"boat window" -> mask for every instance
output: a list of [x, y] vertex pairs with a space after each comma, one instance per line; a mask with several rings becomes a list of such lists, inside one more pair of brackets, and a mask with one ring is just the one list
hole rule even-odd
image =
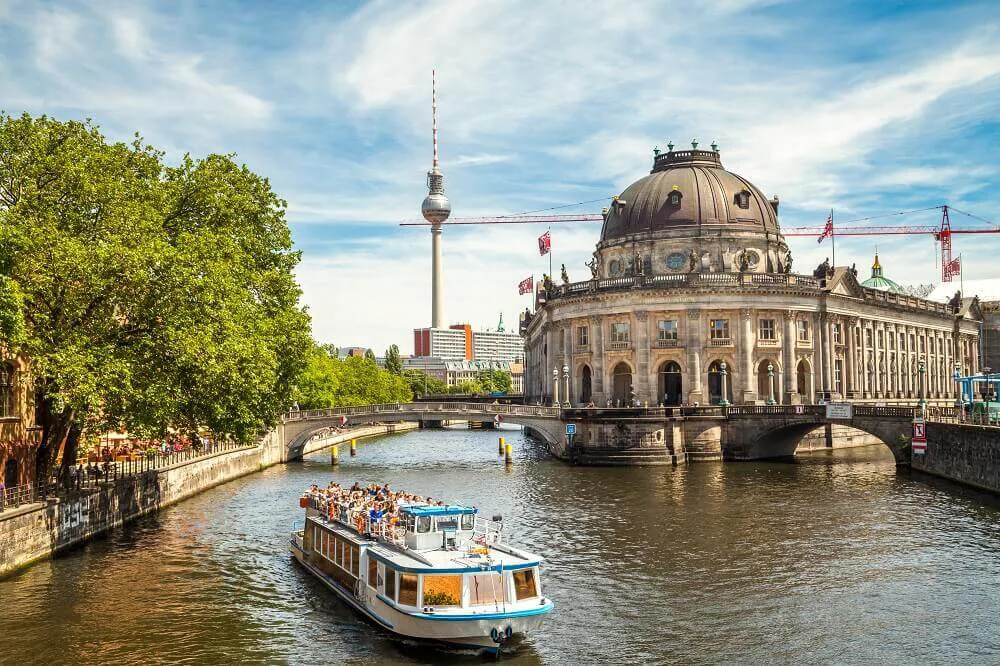
[[423, 580], [423, 605], [436, 606], [461, 606], [462, 575], [424, 575]]
[[404, 531], [409, 532], [415, 532], [415, 517], [410, 514], [406, 514], [404, 518], [403, 523]]
[[356, 546], [352, 544], [350, 547], [350, 569], [351, 573], [360, 578], [360, 566], [359, 561], [360, 553], [360, 549]]
[[498, 573], [482, 573], [468, 575], [468, 584], [470, 592], [470, 606], [500, 603], [507, 601], [506, 587]]
[[396, 580], [397, 578], [396, 571], [389, 567], [385, 567], [385, 596], [394, 601], [396, 600]]
[[339, 565], [343, 565], [343, 553], [342, 544], [339, 539], [334, 539], [334, 547], [331, 551], [333, 555], [332, 559]]
[[378, 565], [377, 561], [369, 556], [368, 561], [368, 585], [373, 588], [377, 588], [378, 576]]
[[461, 517], [461, 524], [462, 530], [472, 530], [474, 527], [474, 514], [463, 514]]
[[417, 532], [425, 533], [430, 531], [431, 524], [431, 520], [430, 516], [418, 516], [417, 519]]
[[440, 531], [452, 530], [453, 531], [458, 529], [458, 520], [454, 517], [443, 517], [437, 519], [437, 530]]
[[399, 582], [398, 603], [404, 605], [417, 606], [417, 592], [418, 576], [415, 574], [410, 574], [400, 573], [399, 578]]
[[513, 576], [516, 599], [519, 600], [529, 599], [537, 596], [535, 582], [534, 569], [528, 569], [513, 571]]

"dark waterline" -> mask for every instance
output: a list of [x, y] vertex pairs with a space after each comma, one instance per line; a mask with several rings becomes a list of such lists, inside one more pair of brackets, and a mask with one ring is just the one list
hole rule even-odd
[[332, 479], [386, 482], [434, 497], [475, 504], [487, 515], [502, 513], [512, 541], [547, 556], [543, 588], [557, 606], [545, 624], [506, 663], [892, 663], [997, 662], [1000, 658], [1000, 511], [996, 500], [896, 473], [889, 450], [879, 447], [809, 455], [791, 463], [700, 464], [676, 468], [575, 468], [549, 459], [540, 445], [511, 430], [503, 433], [515, 447], [516, 465], [510, 474], [497, 464], [495, 431], [418, 431], [367, 442], [334, 473], [325, 452], [220, 486], [57, 559], [37, 565], [0, 584], [0, 664], [80, 663], [311, 664], [481, 663], [480, 659], [407, 647], [365, 623], [292, 562], [286, 551], [289, 526], [301, 516], [296, 500], [304, 487]]

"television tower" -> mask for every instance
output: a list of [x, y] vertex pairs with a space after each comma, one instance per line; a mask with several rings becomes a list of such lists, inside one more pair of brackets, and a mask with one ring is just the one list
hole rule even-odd
[[442, 223], [447, 220], [451, 212], [451, 204], [444, 192], [444, 180], [442, 171], [439, 167], [436, 114], [436, 70], [432, 70], [432, 126], [433, 160], [432, 168], [427, 174], [428, 195], [423, 201], [421, 208], [422, 215], [431, 226], [432, 242], [432, 328], [444, 328], [444, 319], [442, 301], [442, 272], [441, 243]]

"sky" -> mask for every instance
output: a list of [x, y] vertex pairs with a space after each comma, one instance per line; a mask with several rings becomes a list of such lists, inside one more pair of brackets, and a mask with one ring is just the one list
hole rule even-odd
[[[44, 0], [0, 0], [0, 111], [95, 120], [110, 139], [125, 140], [137, 132], [176, 162], [185, 154], [230, 153], [265, 177], [288, 204], [287, 217], [302, 260], [296, 272], [318, 341], [383, 350], [393, 342], [412, 353], [412, 329], [430, 325], [430, 234], [427, 228], [398, 226], [402, 220], [417, 220], [431, 161], [431, 69], [438, 71], [438, 117], [441, 163], [454, 217], [509, 214], [560, 207], [556, 212], [599, 212], [609, 199], [650, 170], [653, 146], [719, 143], [723, 164], [781, 200], [781, 226], [822, 225], [832, 208], [836, 224], [864, 226], [848, 220], [945, 204], [1000, 224], [1000, 23], [994, 2], [762, 0], [586, 2], [519, 0], [464, 0], [359, 2], [214, 0], [48, 2]], [[445, 319], [481, 328], [514, 324], [530, 299], [516, 294], [519, 280], [549, 270], [535, 243], [545, 226], [494, 225], [445, 228], [443, 238]], [[903, 284], [939, 283], [940, 269], [931, 235], [838, 238], [837, 265], [857, 264], [861, 278], [867, 277], [876, 245], [886, 275]], [[572, 280], [586, 279], [600, 224], [554, 224], [551, 234], [555, 269], [564, 262]], [[1000, 235], [955, 236], [967, 279], [1000, 278]], [[809, 272], [830, 254], [830, 241], [790, 237], [796, 271]], [[877, 220], [886, 224], [937, 225], [939, 210]], [[986, 222], [952, 212], [953, 227], [990, 228]]]

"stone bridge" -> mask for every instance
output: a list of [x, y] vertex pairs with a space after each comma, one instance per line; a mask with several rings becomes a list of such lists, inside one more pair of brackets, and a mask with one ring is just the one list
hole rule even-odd
[[[273, 444], [283, 447], [286, 460], [301, 458], [304, 445], [318, 431], [343, 424], [354, 425], [373, 422], [417, 422], [424, 426], [438, 426], [447, 421], [493, 422], [498, 417], [505, 423], [521, 425], [532, 435], [542, 440], [554, 456], [583, 464], [658, 464], [705, 460], [750, 460], [792, 456], [806, 434], [825, 427], [836, 428], [838, 433], [851, 429], [867, 433], [884, 443], [892, 452], [898, 464], [909, 464], [909, 443], [916, 407], [900, 406], [850, 405], [850, 410], [829, 410], [823, 405], [627, 408], [573, 408], [453, 402], [418, 402], [293, 412], [286, 414], [270, 436]], [[576, 434], [571, 440], [566, 434], [566, 424], [576, 424]]]

